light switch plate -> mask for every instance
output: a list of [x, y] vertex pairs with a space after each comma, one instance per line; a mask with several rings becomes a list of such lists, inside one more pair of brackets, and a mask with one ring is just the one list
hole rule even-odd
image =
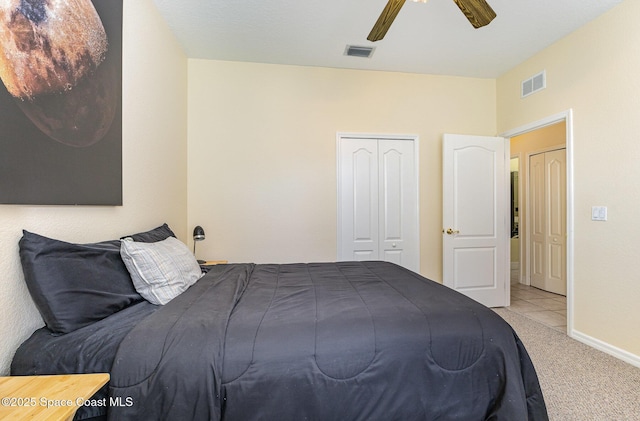
[[607, 207], [605, 206], [592, 206], [592, 221], [607, 221]]

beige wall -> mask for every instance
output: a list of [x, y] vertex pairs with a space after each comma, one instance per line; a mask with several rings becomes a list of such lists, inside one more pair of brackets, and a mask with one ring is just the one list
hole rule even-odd
[[73, 242], [90, 242], [116, 238], [127, 233], [154, 227], [165, 221], [186, 241], [186, 101], [187, 60], [158, 14], [151, 0], [124, 0], [123, 83], [123, 207], [24, 206], [0, 205], [0, 375], [6, 375], [15, 349], [34, 329], [44, 325], [32, 302], [24, 283], [18, 253], [18, 243], [22, 229]]
[[495, 135], [495, 81], [481, 79], [230, 62], [189, 60], [189, 227], [203, 225], [208, 239], [197, 244], [199, 258], [262, 262], [333, 261], [337, 256], [337, 227], [336, 132], [419, 134], [421, 273], [440, 282], [442, 277], [441, 226], [442, 214], [441, 141], [443, 133]]
[[[640, 187], [640, 145], [638, 141], [640, 100], [640, 27], [636, 24], [640, 12], [640, 1], [627, 0], [606, 14], [503, 75], [497, 80], [498, 132], [504, 132], [572, 108], [574, 125], [575, 231], [574, 322], [576, 332], [621, 352], [640, 356], [640, 336], [638, 332], [640, 317], [640, 290], [638, 254], [640, 247], [640, 203], [638, 199]], [[524, 99], [519, 98], [520, 81], [544, 69], [547, 71], [547, 89]], [[595, 222], [590, 219], [592, 205], [608, 206], [608, 222]]]

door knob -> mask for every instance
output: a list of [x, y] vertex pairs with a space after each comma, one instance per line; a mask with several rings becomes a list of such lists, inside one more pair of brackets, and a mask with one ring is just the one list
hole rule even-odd
[[459, 233], [459, 230], [453, 230], [452, 228], [448, 228], [446, 231], [446, 233], [450, 235], [457, 234]]
[[398, 247], [397, 246], [396, 243], [393, 243], [392, 246], [394, 248]]

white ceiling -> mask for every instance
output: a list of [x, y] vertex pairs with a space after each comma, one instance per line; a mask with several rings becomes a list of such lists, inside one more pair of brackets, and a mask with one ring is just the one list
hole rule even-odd
[[[388, 0], [153, 0], [190, 58], [194, 58], [329, 67], [378, 70], [488, 78], [495, 78], [618, 4], [623, 0], [488, 0], [498, 17], [485, 28], [474, 29], [452, 0], [431, 0], [426, 4], [407, 1], [384, 39], [373, 44], [365, 39]], [[344, 53], [346, 44], [377, 47], [372, 58], [347, 57]]]

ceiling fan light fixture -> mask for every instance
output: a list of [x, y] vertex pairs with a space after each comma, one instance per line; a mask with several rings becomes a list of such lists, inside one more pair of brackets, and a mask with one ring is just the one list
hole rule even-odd
[[[487, 0], [453, 0], [474, 28], [480, 28], [487, 25], [496, 17], [496, 13], [487, 2]], [[383, 39], [406, 0], [389, 0], [366, 39], [373, 42]], [[429, 0], [412, 0], [410, 1], [426, 3]]]

